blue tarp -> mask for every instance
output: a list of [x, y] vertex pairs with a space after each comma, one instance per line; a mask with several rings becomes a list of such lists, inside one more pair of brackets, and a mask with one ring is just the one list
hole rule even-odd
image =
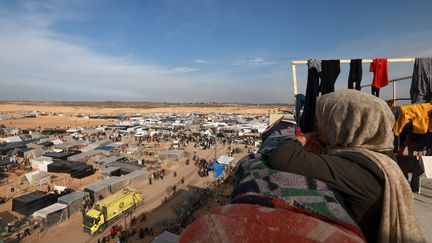
[[101, 150], [110, 151], [114, 148], [111, 146], [101, 146], [97, 148], [95, 149], [97, 150]]
[[223, 171], [223, 166], [219, 164], [215, 163], [211, 165], [210, 164], [209, 169], [215, 170], [215, 177], [217, 178], [221, 176]]

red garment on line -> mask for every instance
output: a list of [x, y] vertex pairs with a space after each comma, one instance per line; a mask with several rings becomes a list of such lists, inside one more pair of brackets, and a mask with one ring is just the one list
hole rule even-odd
[[370, 66], [370, 72], [374, 72], [374, 77], [373, 79], [372, 86], [379, 88], [385, 87], [389, 83], [388, 74], [387, 59], [373, 59], [373, 61]]

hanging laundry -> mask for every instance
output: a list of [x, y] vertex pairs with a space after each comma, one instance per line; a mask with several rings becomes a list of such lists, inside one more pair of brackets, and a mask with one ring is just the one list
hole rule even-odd
[[311, 59], [308, 62], [308, 74], [306, 91], [306, 95], [303, 112], [300, 125], [302, 132], [304, 133], [316, 131], [316, 120], [315, 115], [316, 99], [319, 95], [319, 82], [321, 66], [321, 60]]
[[411, 121], [413, 126], [413, 132], [417, 134], [424, 134], [428, 132], [432, 132], [432, 120], [431, 116], [432, 110], [432, 103], [425, 103], [423, 104], [416, 104], [404, 106], [401, 106], [399, 114], [394, 126], [393, 131], [397, 137], [402, 131], [405, 125]]
[[374, 74], [372, 85], [372, 94], [378, 97], [379, 97], [379, 89], [386, 86], [389, 83], [388, 74], [387, 59], [373, 59], [373, 60], [370, 66], [370, 72], [373, 72]]
[[421, 160], [423, 163], [423, 164], [425, 171], [425, 176], [430, 179], [432, 178], [432, 156], [421, 156]]
[[340, 60], [322, 60], [321, 63], [321, 70], [322, 68], [321, 75], [321, 83], [320, 88], [321, 94], [325, 94], [329, 93], [334, 92], [334, 86], [337, 78], [340, 72]]
[[381, 88], [378, 88], [372, 85], [371, 88], [371, 94], [377, 97], [379, 97], [380, 89]]
[[348, 89], [354, 89], [354, 82], [355, 84], [355, 88], [356, 90], [360, 90], [361, 89], [360, 84], [361, 86], [362, 74], [362, 59], [352, 59], [350, 63], [350, 69], [348, 81]]
[[432, 102], [432, 58], [416, 58], [415, 61], [410, 90], [410, 95], [412, 103], [417, 103]]

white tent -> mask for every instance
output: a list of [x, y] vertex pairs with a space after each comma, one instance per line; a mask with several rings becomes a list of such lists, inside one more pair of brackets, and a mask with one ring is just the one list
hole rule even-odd
[[39, 185], [47, 183], [49, 183], [49, 175], [47, 172], [41, 171], [32, 171], [34, 172], [26, 173], [25, 176], [27, 180], [28, 180], [31, 185]]
[[43, 156], [39, 157], [30, 159], [30, 161], [32, 168], [47, 172], [48, 171], [47, 166], [52, 163], [52, 158], [50, 157]]
[[12, 137], [0, 138], [0, 142], [3, 142], [8, 144], [9, 143], [18, 143], [22, 142], [22, 139], [20, 137], [16, 136], [10, 136]]
[[60, 139], [56, 139], [51, 141], [54, 145], [62, 144], [64, 142]]
[[40, 220], [45, 224], [49, 226], [50, 226], [59, 222], [66, 220], [68, 217], [67, 205], [60, 203], [54, 203], [54, 204], [39, 210], [33, 213], [33, 217]]
[[226, 165], [231, 165], [231, 163], [234, 159], [235, 158], [225, 155], [221, 155], [223, 156], [220, 156], [217, 160], [219, 164]]

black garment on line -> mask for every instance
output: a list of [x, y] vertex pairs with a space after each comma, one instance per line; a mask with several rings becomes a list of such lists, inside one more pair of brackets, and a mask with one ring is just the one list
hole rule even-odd
[[362, 77], [362, 59], [352, 59], [350, 63], [350, 69], [348, 81], [348, 89], [354, 89], [354, 82], [356, 91], [362, 89], [360, 88]]
[[306, 98], [300, 125], [301, 131], [304, 133], [316, 131], [316, 120], [315, 115], [316, 99], [319, 95], [319, 82], [320, 74], [316, 68], [312, 67], [308, 67], [308, 74], [306, 92]]
[[371, 90], [371, 94], [377, 97], [379, 97], [380, 88], [378, 88], [372, 85], [371, 88], [372, 86]]
[[412, 103], [417, 103], [432, 102], [432, 58], [416, 58], [415, 61], [412, 78], [412, 82], [410, 88], [410, 95]]
[[337, 78], [340, 72], [340, 60], [322, 60], [321, 63], [321, 70], [322, 68], [321, 75], [321, 81], [320, 90], [322, 95], [325, 94], [329, 93], [334, 92], [334, 86]]

